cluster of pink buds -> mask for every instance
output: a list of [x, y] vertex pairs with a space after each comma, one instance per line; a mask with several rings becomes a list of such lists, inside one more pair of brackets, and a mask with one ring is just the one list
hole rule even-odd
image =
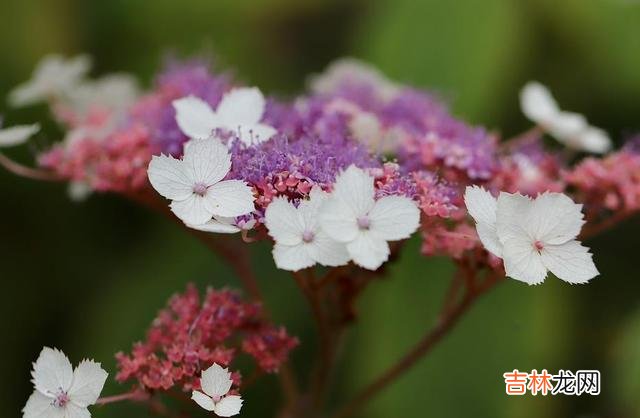
[[149, 131], [142, 125], [134, 125], [128, 128], [118, 131], [111, 135], [109, 141], [101, 141], [89, 136], [79, 138], [73, 142], [55, 147], [48, 152], [40, 156], [39, 161], [41, 166], [55, 172], [60, 178], [67, 178], [74, 182], [87, 184], [90, 189], [102, 192], [111, 192], [126, 193], [143, 189], [148, 186], [147, 175], [147, 167], [153, 153], [149, 143]]
[[581, 201], [585, 202], [585, 208], [595, 214], [603, 210], [609, 211], [628, 212], [640, 210], [640, 154], [624, 149], [602, 159], [590, 158], [585, 159], [572, 170], [566, 173], [565, 178], [568, 185], [576, 189], [576, 194], [580, 195]]
[[298, 199], [306, 197], [314, 184], [303, 176], [292, 172], [285, 171], [268, 176], [254, 186], [257, 195], [256, 202], [257, 207], [266, 208], [276, 196], [286, 196], [290, 199]]
[[[216, 290], [209, 288], [201, 302], [196, 286], [189, 285], [185, 293], [175, 295], [170, 299], [167, 307], [159, 313], [148, 332], [146, 340], [135, 344], [130, 354], [117, 353], [119, 371], [116, 378], [119, 382], [134, 381], [145, 390], [169, 390], [175, 387], [183, 391], [198, 389], [201, 371], [216, 363], [227, 368], [241, 351], [247, 353], [263, 372], [275, 373], [298, 342], [296, 338], [289, 336], [283, 328], [275, 327], [264, 319], [260, 305], [243, 301], [238, 294], [230, 290]], [[241, 384], [240, 372], [233, 372], [232, 377], [235, 388]]]

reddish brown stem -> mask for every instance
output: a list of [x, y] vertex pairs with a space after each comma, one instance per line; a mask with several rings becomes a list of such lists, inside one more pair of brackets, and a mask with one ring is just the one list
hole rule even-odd
[[124, 401], [143, 401], [149, 398], [148, 394], [142, 391], [133, 391], [126, 393], [104, 397], [99, 398], [95, 403], [97, 405], [104, 405]]
[[343, 418], [351, 416], [372, 398], [414, 365], [425, 355], [430, 352], [457, 323], [462, 316], [473, 304], [479, 297], [498, 283], [497, 276], [490, 276], [484, 283], [467, 290], [463, 298], [453, 308], [447, 309], [446, 305], [435, 326], [412, 348], [396, 363], [389, 368], [337, 411], [331, 418]]
[[626, 211], [622, 212], [619, 212], [603, 221], [597, 223], [593, 222], [585, 226], [579, 237], [580, 239], [585, 240], [589, 239], [603, 232], [608, 229], [638, 213], [637, 211]]
[[[247, 247], [237, 242], [232, 242], [229, 236], [222, 237], [189, 228], [185, 229], [197, 238], [215, 254], [222, 258], [230, 266], [250, 297], [262, 305], [265, 316], [269, 318], [268, 308], [265, 303], [256, 278], [250, 265], [250, 259]], [[163, 202], [153, 193], [142, 192], [127, 196], [132, 200], [164, 215], [172, 221], [184, 226], [168, 209], [167, 205]], [[279, 376], [282, 388], [288, 403], [294, 403], [299, 396], [295, 376], [289, 365], [286, 363], [281, 366]]]
[[50, 181], [61, 181], [62, 179], [53, 172], [45, 171], [32, 168], [25, 166], [12, 160], [0, 152], [0, 165], [4, 167], [9, 171], [19, 176], [23, 177], [37, 180]]

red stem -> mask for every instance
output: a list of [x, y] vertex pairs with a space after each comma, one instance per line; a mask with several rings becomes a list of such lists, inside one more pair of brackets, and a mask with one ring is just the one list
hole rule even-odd
[[344, 418], [352, 415], [377, 394], [414, 365], [425, 355], [430, 352], [457, 323], [462, 316], [481, 295], [499, 283], [498, 276], [491, 275], [480, 286], [468, 287], [467, 291], [461, 301], [452, 308], [448, 308], [446, 303], [435, 326], [412, 348], [396, 363], [389, 368], [337, 411], [331, 418]]
[[128, 400], [135, 401], [143, 401], [148, 399], [149, 395], [142, 391], [134, 391], [121, 394], [104, 397], [100, 397], [95, 403], [97, 405], [104, 405]]
[[19, 176], [23, 177], [37, 180], [50, 181], [60, 181], [62, 180], [59, 176], [52, 172], [35, 169], [28, 167], [14, 161], [8, 157], [1, 153], [0, 154], [0, 165], [4, 167], [9, 171]]

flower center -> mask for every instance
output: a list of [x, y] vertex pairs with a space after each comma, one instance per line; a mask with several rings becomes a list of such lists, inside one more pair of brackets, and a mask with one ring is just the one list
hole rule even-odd
[[212, 397], [212, 401], [213, 399], [214, 403], [219, 403], [222, 398], [222, 396], [218, 395], [213, 395]]
[[303, 233], [302, 238], [303, 242], [307, 243], [311, 243], [313, 240], [315, 236], [314, 232], [313, 231], [305, 230]]
[[369, 218], [367, 215], [363, 215], [363, 216], [357, 218], [357, 224], [360, 230], [367, 230], [371, 227], [370, 226], [371, 223]]
[[53, 401], [54, 406], [62, 408], [66, 406], [66, 405], [70, 400], [69, 396], [66, 391], [59, 389], [59, 390]]
[[198, 195], [203, 196], [206, 194], [208, 188], [205, 184], [201, 183], [196, 183], [193, 187], [193, 192]]
[[540, 240], [536, 240], [533, 245], [534, 247], [537, 251], [542, 251], [540, 250], [544, 249], [544, 244]]

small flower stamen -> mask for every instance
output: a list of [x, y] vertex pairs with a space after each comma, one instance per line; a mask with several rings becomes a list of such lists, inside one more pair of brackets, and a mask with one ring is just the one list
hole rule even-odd
[[202, 183], [196, 183], [193, 187], [193, 192], [198, 195], [200, 196], [204, 196], [206, 194], [208, 187]]
[[308, 243], [310, 243], [314, 240], [315, 236], [314, 232], [309, 230], [305, 230], [303, 233], [302, 238], [303, 242]]
[[371, 224], [370, 219], [368, 216], [364, 215], [365, 216], [358, 217], [357, 220], [357, 224], [360, 230], [367, 230], [369, 229]]

